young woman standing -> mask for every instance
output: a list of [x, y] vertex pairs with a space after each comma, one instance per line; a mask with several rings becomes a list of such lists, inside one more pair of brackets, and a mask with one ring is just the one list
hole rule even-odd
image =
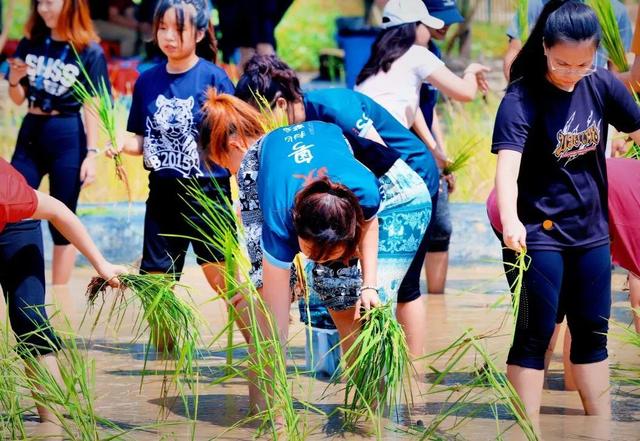
[[[179, 279], [184, 264], [186, 252], [191, 244], [207, 280], [214, 291], [224, 286], [224, 279], [221, 270], [224, 250], [215, 249], [197, 239], [200, 235], [197, 230], [186, 218], [206, 229], [197, 213], [199, 203], [188, 195], [185, 185], [190, 185], [195, 179], [204, 192], [214, 201], [220, 201], [222, 211], [226, 205], [223, 198], [230, 198], [229, 172], [201, 156], [199, 135], [202, 118], [201, 108], [209, 88], [214, 88], [221, 92], [233, 93], [233, 85], [222, 69], [213, 64], [216, 52], [208, 5], [205, 0], [161, 0], [155, 10], [154, 23], [155, 41], [168, 60], [143, 73], [135, 84], [127, 131], [135, 134], [118, 147], [120, 151], [133, 155], [143, 155], [145, 168], [149, 171], [149, 194], [146, 204], [144, 231], [143, 256], [140, 271], [150, 273], [172, 273]], [[111, 149], [107, 153], [112, 156], [115, 152]]]
[[[95, 180], [98, 133], [98, 121], [89, 109], [78, 102], [71, 89], [75, 81], [85, 81], [73, 48], [78, 52], [82, 64], [95, 84], [103, 80], [109, 83], [106, 62], [91, 21], [86, 0], [33, 0], [31, 14], [25, 29], [26, 37], [22, 39], [10, 64], [9, 81], [9, 95], [12, 101], [19, 105], [27, 100], [29, 108], [20, 130], [11, 163], [26, 178], [29, 185], [37, 189], [45, 175], [49, 176], [50, 194], [75, 211], [81, 187], [89, 185]], [[55, 286], [68, 284], [74, 264], [76, 252], [67, 239], [50, 224], [50, 229], [54, 243], [52, 271], [52, 282]], [[83, 109], [84, 125], [80, 114]]]
[[539, 415], [544, 374], [544, 359], [555, 325], [560, 299], [573, 337], [570, 356], [577, 387], [586, 413], [590, 415], [605, 415], [610, 413], [608, 357], [606, 335], [611, 304], [611, 268], [607, 206], [607, 176], [605, 160], [605, 147], [608, 123], [630, 135], [636, 142], [640, 140], [640, 110], [621, 83], [610, 72], [592, 67], [600, 37], [600, 29], [596, 15], [588, 6], [576, 1], [552, 0], [546, 5], [527, 42], [511, 67], [511, 82], [499, 109], [494, 130], [492, 151], [498, 154], [496, 181], [497, 198], [505, 244], [517, 253], [525, 249], [531, 258], [530, 268], [525, 274], [523, 296], [513, 344], [509, 353], [507, 375], [522, 399], [528, 414], [534, 418]]

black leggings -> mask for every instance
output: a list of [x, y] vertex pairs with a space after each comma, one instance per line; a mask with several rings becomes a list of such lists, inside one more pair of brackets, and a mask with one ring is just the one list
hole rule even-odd
[[[25, 178], [32, 188], [38, 189], [43, 177], [49, 174], [50, 190], [50, 195], [63, 202], [71, 211], [75, 212], [81, 187], [80, 174], [80, 168], [87, 153], [86, 146], [86, 137], [80, 114], [51, 116], [46, 116], [27, 114], [19, 131], [16, 147], [11, 163]], [[69, 241], [49, 223], [49, 228], [55, 245], [68, 245]]]
[[60, 346], [59, 340], [50, 327], [45, 308], [45, 286], [42, 232], [39, 221], [24, 221], [16, 224], [8, 224], [0, 234], [0, 284], [7, 304], [9, 319], [20, 348], [36, 355], [43, 355], [57, 350]]
[[[508, 358], [507, 363], [527, 368], [542, 370], [544, 366], [544, 358], [557, 321], [558, 311], [563, 311], [566, 315], [572, 338], [570, 357], [572, 363], [577, 364], [595, 363], [607, 359], [607, 334], [611, 305], [611, 269], [610, 248], [608, 244], [587, 249], [571, 249], [559, 251], [528, 250], [531, 261], [529, 269], [525, 272], [515, 336]], [[503, 250], [504, 262], [515, 262], [515, 251]], [[515, 273], [510, 271], [511, 267], [505, 265], [508, 280], [511, 284]]]

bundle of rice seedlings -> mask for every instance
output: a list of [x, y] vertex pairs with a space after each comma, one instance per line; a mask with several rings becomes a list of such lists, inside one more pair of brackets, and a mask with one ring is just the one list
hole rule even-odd
[[621, 73], [629, 70], [629, 66], [627, 60], [625, 50], [621, 36], [620, 31], [611, 0], [589, 0], [588, 4], [595, 12], [602, 29], [602, 37], [601, 41], [611, 61]]
[[460, 170], [466, 166], [471, 158], [475, 155], [478, 142], [477, 140], [475, 141], [472, 140], [468, 142], [455, 154], [454, 159], [447, 163], [443, 170], [443, 175], [446, 175], [454, 173]]
[[[145, 352], [143, 374], [141, 378], [140, 389], [143, 384], [150, 348], [152, 344], [172, 357], [175, 368], [173, 376], [166, 374], [168, 366], [165, 366], [165, 378], [172, 377], [171, 383], [180, 388], [183, 380], [188, 384], [197, 383], [197, 347], [200, 341], [200, 327], [204, 322], [199, 313], [191, 304], [180, 298], [174, 292], [177, 287], [188, 288], [175, 280], [173, 276], [168, 274], [122, 274], [118, 276], [121, 285], [116, 291], [116, 297], [106, 319], [108, 323], [115, 322], [117, 330], [121, 326], [127, 310], [133, 302], [139, 302], [141, 307], [134, 321], [133, 327], [135, 334], [133, 341], [138, 341], [147, 330], [149, 330], [148, 344]], [[104, 294], [109, 286], [103, 278], [93, 278], [87, 289], [87, 297], [90, 305], [94, 306], [100, 293]], [[94, 328], [100, 319], [104, 305], [104, 301], [95, 317]], [[169, 391], [165, 386], [161, 395], [165, 399]], [[125, 296], [127, 292], [131, 293], [130, 297]], [[186, 397], [181, 396], [186, 404]]]
[[[368, 415], [379, 422], [386, 408], [393, 409], [398, 405], [405, 403], [409, 409], [413, 402], [410, 384], [414, 371], [403, 330], [393, 315], [392, 303], [373, 308], [362, 316], [362, 326], [355, 340], [343, 357], [342, 376], [345, 382], [344, 417], [345, 425], [353, 426]], [[340, 379], [335, 377], [334, 382]]]
[[[85, 81], [88, 85], [88, 87], [78, 80], [75, 81], [72, 87], [77, 100], [89, 109], [98, 119], [101, 128], [104, 133], [113, 147], [117, 149], [116, 128], [116, 114], [115, 103], [111, 96], [110, 90], [104, 78], [101, 78], [100, 83], [96, 86], [92, 81], [75, 48], [72, 46]], [[116, 177], [125, 185], [129, 203], [132, 199], [131, 190], [127, 173], [124, 167], [121, 155], [118, 153], [114, 157]]]
[[[213, 382], [217, 384], [236, 376], [245, 379], [260, 391], [265, 401], [265, 408], [233, 425], [228, 431], [252, 421], [261, 422], [258, 433], [268, 433], [274, 440], [284, 436], [288, 440], [301, 441], [307, 438], [304, 429], [300, 427], [301, 418], [299, 412], [294, 406], [293, 391], [288, 377], [284, 345], [280, 340], [277, 324], [249, 277], [250, 262], [240, 247], [242, 232], [235, 223], [229, 222], [229, 214], [234, 212], [231, 202], [222, 203], [210, 199], [195, 182], [187, 187], [187, 194], [197, 202], [197, 207], [191, 207], [193, 211], [204, 222], [205, 227], [200, 226], [185, 216], [198, 232], [198, 237], [191, 238], [224, 251], [225, 258], [232, 264], [226, 264], [226, 292], [220, 293], [219, 298], [227, 300], [242, 294], [242, 309], [238, 310], [231, 306], [230, 320], [241, 319], [242, 332], [249, 338], [249, 354], [246, 359], [235, 361], [231, 367], [227, 359], [228, 376]], [[233, 321], [229, 321], [219, 335], [214, 337], [214, 342], [233, 326]], [[227, 336], [227, 354], [232, 350]]]
[[[527, 255], [526, 250], [522, 250], [517, 256], [515, 263], [505, 262], [505, 265], [512, 267], [506, 271], [509, 272], [515, 272], [515, 276], [513, 280], [510, 284], [513, 322], [512, 341], [515, 336], [515, 331], [517, 324], [520, 306], [521, 297], [523, 286], [524, 273], [528, 270], [532, 259]], [[509, 274], [507, 274], [507, 278], [509, 279]]]

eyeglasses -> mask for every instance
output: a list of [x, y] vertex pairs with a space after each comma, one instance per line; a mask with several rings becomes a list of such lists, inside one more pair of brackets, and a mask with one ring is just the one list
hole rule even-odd
[[550, 58], [548, 58], [548, 63], [550, 68], [552, 72], [559, 74], [566, 75], [576, 75], [584, 77], [588, 76], [595, 72], [597, 68], [593, 64], [589, 67], [581, 67], [577, 68], [567, 67], [558, 67], [554, 66]]

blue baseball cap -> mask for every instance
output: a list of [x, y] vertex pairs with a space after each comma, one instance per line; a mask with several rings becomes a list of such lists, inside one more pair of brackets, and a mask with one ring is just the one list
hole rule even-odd
[[456, 0], [422, 0], [427, 7], [431, 15], [443, 21], [448, 26], [456, 23], [460, 23], [465, 21], [456, 4]]

